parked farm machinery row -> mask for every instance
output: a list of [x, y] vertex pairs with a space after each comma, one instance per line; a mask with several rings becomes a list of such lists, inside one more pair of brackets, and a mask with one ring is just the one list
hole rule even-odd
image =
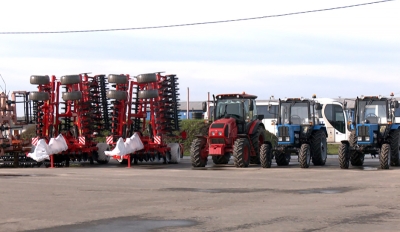
[[[178, 78], [174, 75], [163, 76], [159, 73], [144, 74], [132, 77], [128, 75], [100, 75], [90, 76], [85, 73], [78, 75], [67, 75], [58, 79], [54, 76], [31, 76], [30, 83], [37, 86], [38, 91], [30, 92], [29, 97], [32, 102], [33, 121], [36, 125], [35, 132], [36, 136], [32, 139], [33, 151], [28, 156], [40, 162], [50, 159], [50, 166], [69, 166], [70, 161], [88, 161], [92, 163], [107, 164], [112, 157], [123, 163], [128, 163], [142, 161], [150, 161], [162, 159], [166, 162], [178, 163], [182, 151], [181, 147], [178, 143], [167, 144], [165, 139], [181, 137], [172, 133], [179, 130], [178, 100]], [[103, 133], [108, 134], [107, 143], [98, 143], [98, 136]]]

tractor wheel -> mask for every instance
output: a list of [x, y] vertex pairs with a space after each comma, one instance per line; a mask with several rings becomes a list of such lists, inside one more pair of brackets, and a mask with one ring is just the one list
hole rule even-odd
[[30, 84], [39, 85], [45, 85], [50, 83], [50, 79], [48, 75], [44, 76], [32, 75], [30, 78]]
[[349, 145], [347, 144], [342, 143], [339, 147], [338, 154], [339, 162], [341, 170], [342, 169], [348, 169], [349, 167]]
[[155, 82], [157, 81], [157, 77], [155, 73], [150, 73], [146, 74], [141, 74], [138, 76], [137, 77], [137, 82], [140, 84]]
[[234, 165], [239, 168], [248, 167], [250, 162], [250, 147], [248, 139], [244, 138], [239, 138], [235, 140], [233, 153], [234, 161]]
[[206, 144], [206, 140], [202, 138], [197, 138], [195, 139], [194, 139], [191, 145], [190, 153], [191, 157], [192, 166], [195, 167], [205, 167], [207, 164], [207, 157], [203, 158], [202, 155], [202, 151], [204, 148]]
[[214, 164], [228, 164], [230, 159], [230, 156], [232, 156], [228, 153], [225, 154], [220, 156], [212, 156], [212, 161], [213, 159]]
[[299, 155], [299, 159], [300, 167], [303, 168], [308, 168], [310, 164], [311, 155], [310, 146], [309, 144], [302, 144], [300, 148]]
[[127, 76], [123, 75], [110, 74], [109, 76], [108, 74], [108, 83], [123, 84], [129, 83], [128, 82]]
[[67, 76], [62, 76], [60, 79], [60, 81], [61, 85], [65, 85], [76, 84], [81, 82], [81, 79], [79, 75], [65, 75]]
[[108, 164], [110, 160], [110, 156], [105, 155], [105, 151], [109, 151], [110, 149], [109, 145], [105, 143], [99, 143], [95, 146], [98, 147], [98, 151], [94, 151], [96, 152], [96, 162], [99, 164], [103, 164], [101, 165]]
[[152, 89], [154, 90], [142, 90], [138, 92], [138, 98], [141, 99], [145, 99], [156, 98], [160, 95], [158, 95], [158, 90]]
[[274, 152], [275, 159], [278, 166], [285, 166], [289, 165], [291, 157], [291, 154], [290, 153], [280, 152]]
[[327, 144], [326, 135], [323, 130], [319, 130], [314, 133], [311, 137], [311, 147], [312, 161], [314, 165], [318, 165], [322, 166], [325, 165], [327, 157]]
[[380, 165], [381, 169], [389, 169], [389, 166], [391, 162], [390, 157], [391, 159], [391, 149], [389, 144], [383, 144], [381, 148], [380, 155], [379, 154]]
[[181, 154], [181, 148], [179, 143], [170, 143], [166, 145], [171, 148], [171, 152], [169, 154], [169, 163], [176, 164], [180, 162]]
[[106, 93], [107, 98], [111, 99], [122, 100], [126, 100], [128, 96], [127, 92], [126, 91], [114, 90], [108, 90]]
[[50, 99], [49, 93], [47, 92], [38, 92], [34, 91], [36, 92], [30, 92], [29, 95], [29, 99], [33, 101], [46, 101]]
[[264, 168], [271, 168], [272, 162], [272, 158], [271, 145], [269, 144], [262, 144], [260, 150], [260, 158], [261, 166]]
[[62, 99], [65, 101], [73, 101], [78, 100], [82, 98], [82, 92], [78, 91], [74, 91], [70, 92], [63, 92], [62, 95]]
[[259, 126], [256, 132], [252, 135], [251, 136], [251, 140], [253, 147], [256, 152], [256, 156], [251, 156], [250, 159], [250, 163], [253, 164], [260, 164], [260, 148], [263, 143], [264, 143], [265, 139], [265, 129], [261, 126]]
[[355, 133], [357, 132], [355, 131], [351, 131], [350, 135], [349, 136], [349, 140], [348, 140], [350, 144], [350, 147], [355, 147], [357, 144], [357, 138]]
[[364, 154], [360, 152], [354, 151], [350, 156], [350, 162], [352, 166], [363, 166], [364, 160], [364, 156], [365, 156]]
[[389, 142], [391, 149], [391, 160], [390, 165], [393, 166], [399, 166], [400, 164], [400, 154], [399, 150], [400, 146], [400, 130], [398, 129], [396, 130], [392, 130], [389, 134]]

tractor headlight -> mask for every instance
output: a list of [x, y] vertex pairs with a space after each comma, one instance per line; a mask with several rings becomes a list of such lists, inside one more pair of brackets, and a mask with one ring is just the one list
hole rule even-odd
[[358, 137], [357, 141], [358, 139], [358, 141], [362, 141], [362, 137]]
[[303, 134], [307, 134], [309, 127], [308, 126], [304, 126], [303, 128], [302, 126], [302, 132]]
[[222, 136], [222, 132], [220, 130], [218, 133], [218, 136]]
[[289, 142], [290, 140], [290, 138], [288, 137], [286, 137], [286, 141]]
[[278, 141], [282, 142], [282, 137], [278, 137]]
[[369, 142], [370, 141], [370, 137], [365, 137], [365, 141]]
[[215, 136], [215, 132], [213, 130], [211, 133], [212, 136]]

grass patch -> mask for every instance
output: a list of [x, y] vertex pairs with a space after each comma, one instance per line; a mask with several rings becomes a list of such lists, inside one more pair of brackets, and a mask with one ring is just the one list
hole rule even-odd
[[338, 151], [340, 144], [327, 144], [327, 149], [328, 147], [327, 154], [332, 155], [337, 155], [338, 153]]

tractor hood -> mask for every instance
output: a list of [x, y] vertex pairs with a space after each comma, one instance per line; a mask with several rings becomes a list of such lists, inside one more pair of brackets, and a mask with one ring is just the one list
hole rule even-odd
[[209, 138], [213, 137], [213, 138], [217, 137], [222, 138], [226, 138], [235, 137], [237, 133], [237, 128], [236, 121], [234, 118], [228, 117], [230, 118], [222, 118], [213, 122], [210, 127], [209, 132]]

